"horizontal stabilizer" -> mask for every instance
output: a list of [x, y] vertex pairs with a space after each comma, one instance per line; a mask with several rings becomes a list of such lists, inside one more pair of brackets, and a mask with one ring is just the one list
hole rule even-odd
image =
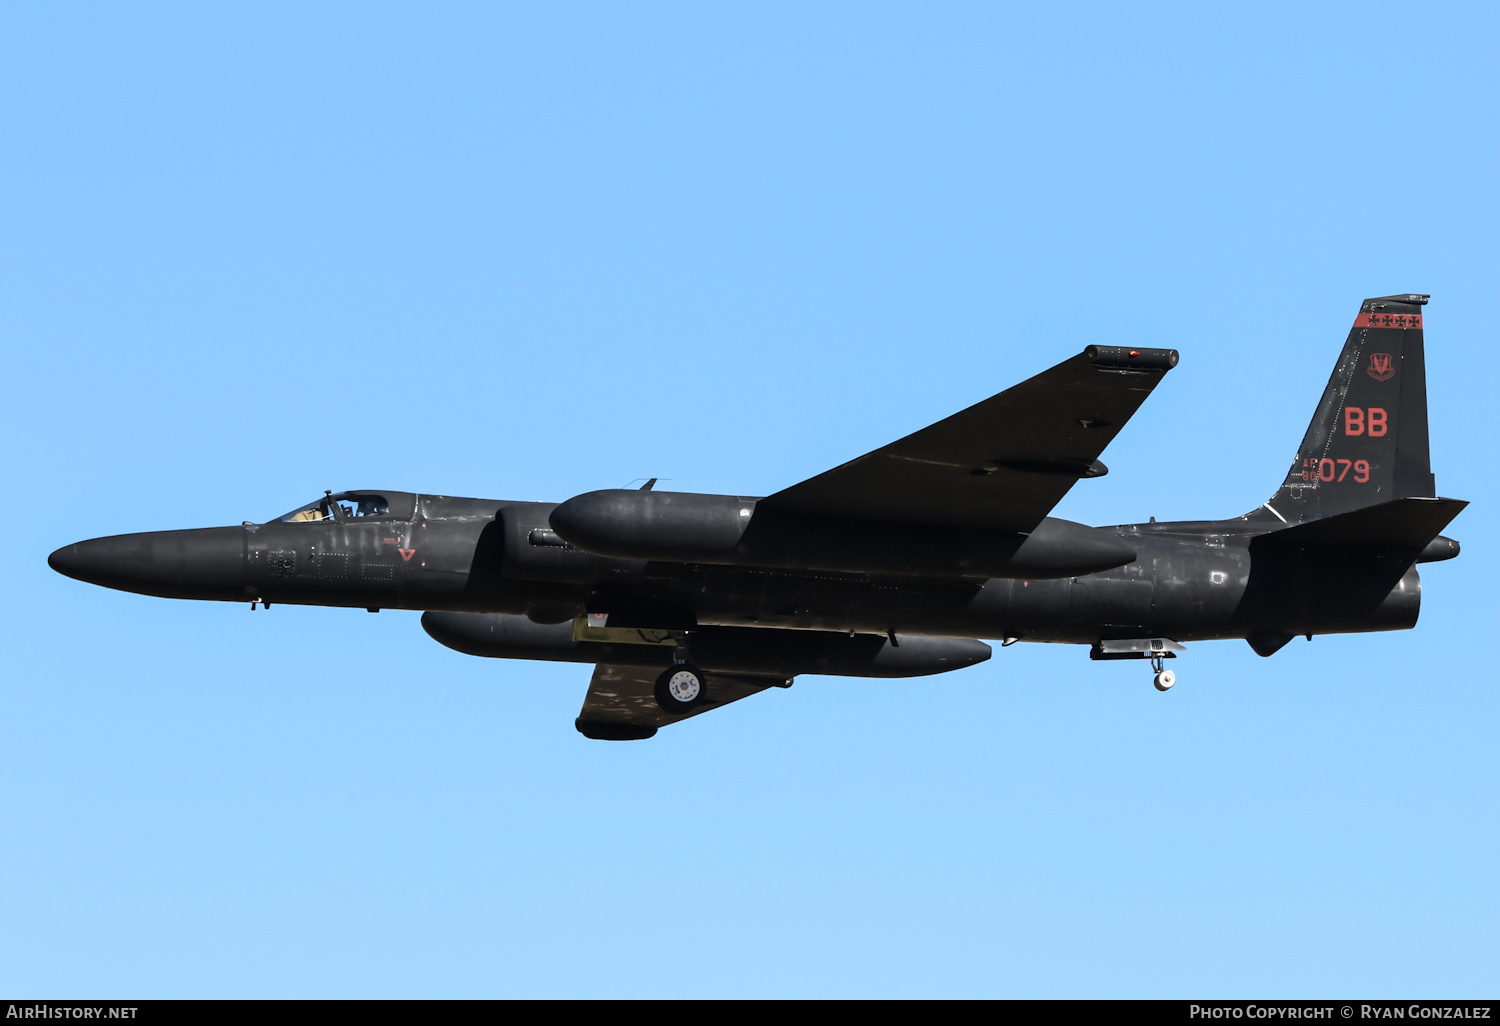
[[1380, 550], [1419, 553], [1468, 505], [1466, 501], [1441, 498], [1404, 498], [1338, 514], [1271, 532], [1254, 539], [1254, 547]]

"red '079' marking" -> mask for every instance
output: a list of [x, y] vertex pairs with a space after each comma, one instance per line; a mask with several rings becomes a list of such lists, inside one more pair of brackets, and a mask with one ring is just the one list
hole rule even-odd
[[1369, 483], [1371, 467], [1368, 461], [1363, 459], [1351, 460], [1344, 458], [1310, 458], [1304, 458], [1301, 474], [1302, 481], [1307, 482], [1317, 481], [1327, 483], [1342, 482], [1353, 470], [1353, 479], [1355, 483]]

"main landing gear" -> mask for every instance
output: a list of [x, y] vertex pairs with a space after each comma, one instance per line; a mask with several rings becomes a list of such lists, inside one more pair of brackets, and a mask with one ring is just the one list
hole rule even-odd
[[658, 705], [669, 714], [685, 715], [701, 704], [705, 697], [705, 680], [702, 671], [687, 661], [687, 651], [679, 648], [674, 657], [674, 663], [659, 676], [654, 687], [654, 696]]

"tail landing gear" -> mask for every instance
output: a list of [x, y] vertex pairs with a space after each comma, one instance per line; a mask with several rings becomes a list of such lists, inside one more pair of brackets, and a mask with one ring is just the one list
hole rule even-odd
[[1164, 669], [1164, 659], [1174, 658], [1177, 652], [1185, 651], [1184, 646], [1168, 638], [1144, 638], [1139, 639], [1105, 639], [1095, 643], [1090, 652], [1090, 658], [1096, 660], [1125, 659], [1149, 659], [1154, 673], [1153, 685], [1159, 692], [1165, 692], [1176, 684], [1175, 672]]
[[1153, 683], [1154, 687], [1160, 692], [1165, 692], [1176, 684], [1175, 672], [1164, 668], [1164, 660], [1162, 654], [1154, 654], [1151, 659], [1152, 667], [1155, 672]]

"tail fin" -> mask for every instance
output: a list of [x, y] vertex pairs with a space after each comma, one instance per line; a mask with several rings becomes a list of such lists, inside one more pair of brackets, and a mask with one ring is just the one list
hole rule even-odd
[[1406, 294], [1365, 300], [1285, 482], [1269, 502], [1246, 518], [1298, 524], [1404, 498], [1436, 496], [1430, 465], [1422, 311], [1428, 295]]

